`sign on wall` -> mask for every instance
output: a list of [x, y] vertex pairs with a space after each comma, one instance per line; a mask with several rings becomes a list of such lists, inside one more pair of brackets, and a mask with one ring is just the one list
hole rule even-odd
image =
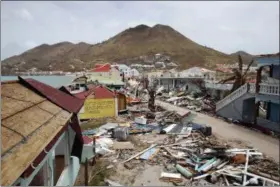
[[116, 110], [115, 107], [115, 99], [86, 99], [85, 103], [84, 104], [84, 108], [83, 113], [79, 113], [80, 119], [103, 118], [104, 117], [114, 117], [115, 115]]

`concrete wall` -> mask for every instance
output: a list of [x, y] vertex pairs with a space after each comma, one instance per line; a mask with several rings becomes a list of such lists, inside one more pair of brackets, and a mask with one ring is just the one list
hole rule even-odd
[[174, 86], [175, 84], [175, 88], [182, 88], [184, 90], [186, 89], [186, 85], [188, 85], [188, 91], [195, 91], [199, 92], [200, 90], [198, 86], [188, 81], [188, 79], [160, 79], [160, 85], [164, 87], [166, 89], [170, 88], [168, 89], [172, 90], [173, 88], [173, 80], [175, 81]]
[[279, 65], [277, 66], [273, 66], [272, 75], [273, 78], [280, 79], [280, 66]]
[[217, 110], [217, 114], [220, 116], [233, 119], [234, 120], [243, 120], [243, 101], [247, 99], [252, 98], [255, 96], [249, 93], [247, 93], [232, 102], [219, 110], [218, 112]]
[[243, 121], [249, 123], [253, 123], [255, 118], [255, 111], [256, 107], [255, 102], [255, 98], [250, 98], [245, 100], [244, 99], [243, 106]]
[[256, 94], [256, 102], [259, 101], [270, 102], [278, 104], [280, 104], [280, 100], [279, 96], [273, 95], [260, 94]]
[[280, 106], [279, 104], [271, 103], [269, 105], [270, 109], [269, 120], [273, 122], [279, 123], [280, 121]]

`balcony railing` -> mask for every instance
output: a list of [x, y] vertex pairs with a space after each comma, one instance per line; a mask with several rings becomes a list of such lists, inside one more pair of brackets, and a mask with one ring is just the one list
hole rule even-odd
[[251, 93], [255, 93], [256, 91], [256, 84], [254, 83], [249, 83], [249, 92]]
[[248, 84], [245, 84], [239, 88], [223, 99], [221, 101], [217, 102], [216, 107], [216, 111], [217, 111], [222, 108], [236, 99], [240, 97], [246, 93], [247, 93], [248, 89]]
[[271, 84], [261, 83], [259, 84], [260, 86], [259, 93], [261, 94], [274, 95], [279, 96], [279, 85], [275, 84]]

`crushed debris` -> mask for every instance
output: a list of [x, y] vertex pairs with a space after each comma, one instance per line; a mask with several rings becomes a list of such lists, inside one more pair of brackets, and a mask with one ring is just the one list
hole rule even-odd
[[[177, 112], [167, 111], [156, 105], [153, 113], [148, 108], [147, 97], [148, 93], [145, 89], [138, 91], [139, 98], [131, 96], [136, 102], [130, 101], [128, 112], [117, 117], [118, 119], [112, 120], [96, 128], [83, 130], [83, 135], [91, 139], [96, 138], [96, 154], [101, 155], [101, 158], [114, 165], [114, 171], [103, 180], [104, 184], [111, 186], [141, 185], [146, 186], [170, 186], [205, 185], [209, 186], [214, 185], [220, 185], [224, 186], [235, 185], [279, 185], [279, 165], [273, 161], [268, 159], [260, 152], [256, 148], [251, 148], [240, 142], [227, 142], [214, 136], [211, 127], [205, 124], [192, 123], [192, 114], [181, 114]], [[214, 111], [215, 102], [208, 97], [195, 97], [195, 94], [190, 94], [181, 91], [176, 96], [176, 91], [171, 94], [166, 93], [161, 86], [157, 91], [158, 98], [176, 105], [188, 107], [190, 110], [210, 113]], [[93, 144], [89, 142], [88, 146]], [[131, 93], [135, 91], [130, 90]]]

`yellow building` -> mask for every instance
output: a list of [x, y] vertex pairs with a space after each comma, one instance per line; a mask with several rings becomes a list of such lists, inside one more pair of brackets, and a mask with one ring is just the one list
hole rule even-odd
[[87, 91], [75, 94], [75, 97], [79, 98], [84, 100], [84, 104], [80, 111], [78, 115], [80, 120], [84, 120], [96, 118], [113, 117], [117, 116], [118, 114], [118, 99], [116, 94], [105, 87], [101, 86], [97, 86], [91, 88]]

